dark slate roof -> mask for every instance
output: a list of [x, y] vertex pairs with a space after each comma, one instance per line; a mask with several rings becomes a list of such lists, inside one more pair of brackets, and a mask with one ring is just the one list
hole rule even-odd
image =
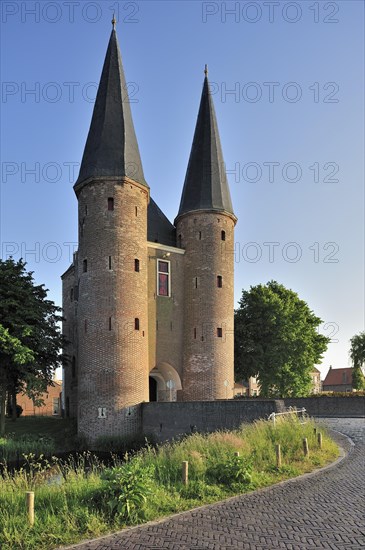
[[95, 178], [109, 176], [126, 176], [142, 184], [148, 186], [144, 178], [143, 170], [128, 99], [126, 83], [116, 32], [113, 28], [110, 38], [98, 89], [91, 122], [78, 179], [76, 185], [91, 177]]
[[151, 197], [147, 212], [147, 237], [148, 241], [176, 247], [176, 232], [175, 228], [157, 205]]
[[188, 212], [198, 210], [211, 210], [224, 211], [233, 214], [233, 209], [225, 169], [216, 116], [207, 76], [205, 76], [202, 95], [192, 147], [183, 189], [179, 211], [177, 217]]

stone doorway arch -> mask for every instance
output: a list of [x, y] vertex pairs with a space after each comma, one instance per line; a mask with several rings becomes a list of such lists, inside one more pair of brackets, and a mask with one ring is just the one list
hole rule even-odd
[[[157, 365], [151, 370], [149, 375], [155, 382], [157, 386], [156, 390], [156, 394], [150, 392], [150, 400], [162, 402], [171, 402], [177, 400], [177, 391], [182, 390], [181, 380], [179, 375], [175, 369], [169, 363], [162, 362]], [[155, 384], [151, 384], [151, 388], [153, 388]]]

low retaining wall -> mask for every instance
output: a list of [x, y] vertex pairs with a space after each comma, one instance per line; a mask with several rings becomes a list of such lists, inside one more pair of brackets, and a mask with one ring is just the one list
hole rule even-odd
[[164, 403], [154, 402], [142, 404], [142, 420], [143, 432], [147, 434], [154, 434], [158, 441], [165, 441], [181, 435], [194, 432], [211, 432], [222, 429], [228, 430], [237, 428], [243, 423], [248, 423], [261, 418], [266, 418], [273, 412], [280, 412], [285, 410], [283, 400], [265, 400], [256, 399], [252, 400], [235, 400], [203, 402], [176, 402]]
[[342, 397], [322, 396], [320, 397], [296, 398], [289, 399], [285, 398], [284, 400], [286, 408], [290, 406], [300, 408], [304, 407], [310, 416], [329, 417], [365, 417], [365, 396], [353, 397]]

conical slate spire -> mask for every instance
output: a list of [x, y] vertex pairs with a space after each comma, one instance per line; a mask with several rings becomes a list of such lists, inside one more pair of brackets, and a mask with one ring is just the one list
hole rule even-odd
[[225, 169], [215, 112], [207, 76], [208, 70], [205, 66], [205, 77], [200, 105], [194, 137], [184, 184], [180, 206], [177, 218], [187, 212], [199, 210], [211, 210], [224, 211], [234, 215], [231, 200]]
[[95, 103], [91, 122], [81, 165], [79, 176], [75, 186], [90, 178], [117, 177], [126, 176], [139, 183], [148, 186], [144, 178], [143, 169], [133, 123], [127, 89], [119, 46], [115, 29], [115, 18], [104, 63]]

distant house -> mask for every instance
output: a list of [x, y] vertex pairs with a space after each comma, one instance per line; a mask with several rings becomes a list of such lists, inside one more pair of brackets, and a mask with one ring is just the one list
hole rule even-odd
[[48, 386], [47, 391], [40, 396], [44, 402], [44, 406], [36, 407], [30, 398], [23, 394], [18, 394], [17, 399], [17, 404], [23, 408], [22, 416], [61, 416], [61, 403], [62, 381], [54, 380], [54, 386]]
[[321, 389], [320, 371], [316, 368], [314, 367], [311, 373], [312, 381], [312, 393], [314, 394], [318, 394], [321, 392], [322, 388]]
[[237, 397], [243, 396], [248, 397], [254, 397], [258, 396], [260, 392], [260, 388], [256, 377], [250, 377], [249, 379], [240, 383], [235, 382], [234, 387], [234, 396]]
[[323, 391], [349, 392], [353, 391], [352, 384], [352, 368], [342, 368], [334, 369], [330, 366], [329, 370], [323, 382]]

